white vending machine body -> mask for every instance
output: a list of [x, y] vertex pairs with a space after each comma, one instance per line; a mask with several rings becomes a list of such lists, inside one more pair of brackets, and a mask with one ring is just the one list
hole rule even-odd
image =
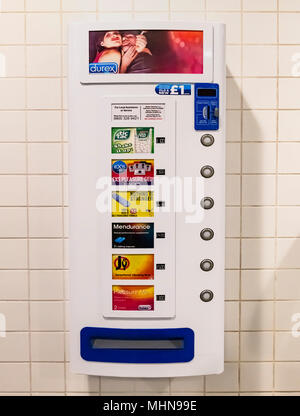
[[[92, 375], [127, 377], [175, 377], [219, 373], [223, 371], [224, 353], [224, 330], [225, 162], [225, 26], [218, 23], [130, 23], [114, 24], [71, 24], [70, 29], [69, 58], [69, 95], [70, 179], [69, 194], [70, 216], [71, 350], [71, 367], [74, 372]], [[131, 40], [135, 46], [123, 47]]]

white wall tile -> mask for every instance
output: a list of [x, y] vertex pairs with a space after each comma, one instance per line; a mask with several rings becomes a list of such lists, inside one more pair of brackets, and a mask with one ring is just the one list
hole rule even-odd
[[0, 7], [0, 11], [7, 11], [5, 12], [17, 11], [19, 12], [24, 11], [24, 0], [1, 0]]
[[60, 18], [59, 14], [52, 13], [28, 13], [26, 16], [26, 30], [27, 42], [33, 44], [54, 44], [60, 43], [61, 39], [61, 31]]
[[276, 43], [277, 39], [277, 17], [276, 13], [248, 13], [243, 15], [243, 39], [245, 43], [254, 44], [269, 44]]
[[1, 127], [0, 132], [0, 141], [6, 141], [4, 142], [15, 141], [25, 141], [25, 132], [26, 124], [25, 113], [21, 111], [0, 111], [0, 123]]
[[241, 298], [244, 300], [272, 300], [274, 296], [274, 290], [275, 272], [272, 270], [243, 270], [241, 273]]
[[272, 302], [264, 301], [259, 302], [251, 301], [242, 302], [241, 307], [241, 329], [247, 331], [260, 330], [264, 331], [273, 329], [273, 306]]
[[30, 309], [31, 329], [34, 331], [60, 331], [64, 330], [64, 306], [63, 302], [41, 302], [33, 301], [30, 305]]
[[[25, 77], [25, 48], [22, 46], [15, 46], [9, 45], [11, 46], [0, 46], [0, 55], [3, 55], [5, 62], [5, 71], [4, 76], [9, 77]], [[16, 56], [18, 61], [16, 65]]]
[[[168, 12], [164, 12], [162, 11], [160, 12], [135, 12], [133, 18], [136, 21], [143, 21], [141, 22], [148, 21], [167, 21], [169, 16]], [[125, 16], [121, 15], [120, 18], [122, 18]]]
[[27, 212], [26, 208], [16, 207], [12, 207], [8, 208], [2, 207], [0, 210], [0, 238], [15, 238], [17, 237], [22, 238], [27, 238]]
[[241, 50], [242, 50], [240, 45], [227, 45], [226, 50], [226, 64], [227, 76], [232, 76], [237, 77], [241, 76], [241, 72], [242, 68], [241, 63]]
[[239, 359], [239, 334], [236, 332], [225, 332], [224, 337], [225, 348], [224, 354], [225, 352], [225, 361], [238, 361]]
[[277, 266], [280, 268], [300, 268], [300, 259], [299, 255], [300, 245], [300, 239], [294, 238], [279, 238], [277, 241]]
[[123, 378], [113, 377], [101, 377], [101, 393], [105, 394], [110, 392], [121, 393], [129, 393], [133, 394], [135, 387], [135, 380], [137, 380], [133, 378], [129, 378], [121, 377]]
[[300, 205], [300, 183], [298, 175], [278, 175], [278, 205]]
[[275, 199], [276, 181], [274, 175], [243, 175], [242, 180], [242, 199], [243, 205], [271, 205], [275, 204]]
[[61, 108], [61, 81], [58, 79], [49, 78], [47, 79], [32, 78], [27, 80], [28, 97], [27, 102], [29, 109], [57, 109]]
[[254, 108], [255, 109], [276, 109], [277, 97], [276, 93], [277, 89], [276, 79], [268, 78], [245, 78], [243, 84], [243, 108], [248, 109]]
[[241, 111], [235, 110], [227, 110], [226, 113], [226, 118], [227, 116], [226, 123], [226, 140], [229, 141], [240, 141], [241, 139]]
[[64, 294], [64, 272], [61, 270], [30, 270], [30, 296], [31, 300], [63, 300]]
[[242, 0], [243, 2], [243, 10], [248, 11], [276, 11], [277, 9], [277, 0]]
[[29, 313], [28, 302], [14, 301], [0, 301], [0, 309], [1, 313], [5, 315], [6, 321], [6, 331], [27, 331], [29, 328]]
[[239, 237], [240, 235], [240, 208], [238, 207], [227, 207], [226, 210], [226, 237]]
[[64, 361], [64, 334], [59, 332], [33, 332], [31, 335], [31, 342], [30, 340], [31, 348], [31, 357], [32, 361], [36, 361], [40, 362], [47, 361], [54, 361], [58, 362], [60, 361]]
[[37, 12], [42, 11], [59, 11], [60, 7], [60, 0], [26, 0], [26, 10], [29, 11], [33, 11]]
[[238, 239], [228, 238], [230, 239], [226, 239], [226, 241], [225, 246], [226, 244], [225, 253], [225, 267], [228, 269], [235, 269], [239, 268], [240, 262], [240, 244], [239, 239]]
[[291, 332], [277, 332], [275, 335], [275, 361], [300, 361], [299, 338], [294, 337]]
[[276, 173], [276, 143], [244, 143], [243, 146], [242, 163], [242, 167], [243, 173], [249, 174], [250, 173]]
[[26, 145], [22, 143], [23, 144], [15, 143], [0, 143], [0, 175], [5, 173], [10, 174], [26, 174]]
[[66, 370], [66, 385], [67, 391], [78, 392], [99, 392], [99, 387], [100, 389], [99, 382], [99, 377], [82, 375], [78, 374], [74, 374], [70, 369], [68, 364]]
[[299, 65], [300, 58], [300, 47], [295, 45], [291, 46], [285, 45], [281, 45], [279, 48], [279, 61], [278, 59], [279, 67], [279, 76], [300, 76], [300, 63]]
[[20, 239], [0, 239], [0, 269], [25, 269], [27, 266], [27, 241]]
[[239, 205], [240, 203], [240, 184], [241, 180], [239, 175], [226, 175], [226, 205]]
[[206, 0], [206, 9], [215, 11], [220, 10], [225, 11], [223, 10], [230, 11], [239, 11], [241, 8], [241, 0], [226, 0], [226, 3], [222, 0]]
[[251, 45], [243, 47], [243, 75], [247, 77], [248, 76], [260, 77], [267, 76], [277, 76], [277, 46], [269, 46]]
[[0, 206], [17, 206], [22, 205], [20, 206], [26, 205], [26, 177], [20, 175], [16, 176], [12, 175], [7, 175], [1, 176], [0, 174]]
[[226, 104], [226, 108], [229, 109], [240, 109], [242, 104], [241, 87], [241, 79], [237, 78], [227, 78], [226, 83], [227, 87]]
[[299, 314], [300, 308], [300, 302], [299, 300], [297, 301], [277, 301], [275, 305], [275, 324], [276, 330], [291, 331], [293, 327], [294, 323], [294, 322], [292, 318], [294, 314]]
[[[169, 16], [167, 12], [160, 13], [161, 17], [160, 16], [160, 20], [163, 20], [168, 21], [166, 20], [175, 21], [204, 21], [205, 19], [205, 13], [196, 11], [194, 12], [190, 11], [186, 12], [182, 11], [178, 12], [170, 12]], [[135, 16], [137, 15], [136, 13]]]
[[299, 109], [299, 105], [300, 83], [300, 78], [293, 77], [295, 78], [285, 78], [279, 79], [279, 109]]
[[0, 89], [1, 93], [0, 98], [0, 110], [19, 110], [19, 109], [23, 110], [25, 107], [25, 80], [21, 79], [8, 79], [0, 78]]
[[299, 0], [279, 0], [279, 10], [282, 11], [300, 11], [300, 5], [298, 1]]
[[133, 6], [133, 0], [115, 0], [113, 3], [106, 0], [98, 0], [98, 7], [99, 11], [127, 11], [132, 10]]
[[300, 42], [300, 29], [298, 24], [299, 20], [299, 16], [298, 13], [281, 13], [279, 16], [279, 43], [284, 44], [299, 44]]
[[24, 42], [25, 21], [24, 14], [12, 13], [0, 13], [0, 43], [4, 45], [7, 44], [20, 44]]
[[244, 207], [242, 211], [242, 237], [275, 237], [275, 207]]
[[239, 328], [239, 302], [235, 301], [226, 301], [225, 304], [225, 331], [237, 331]]
[[195, 376], [197, 377], [183, 377], [171, 378], [170, 381], [170, 389], [171, 393], [191, 392], [195, 393], [204, 391], [204, 377], [200, 376]]
[[300, 117], [300, 111], [294, 110], [290, 111], [279, 111], [278, 114], [278, 136], [279, 140], [283, 141], [288, 140], [299, 140], [300, 134], [300, 127], [297, 123], [293, 122]]
[[296, 207], [277, 207], [277, 235], [280, 237], [300, 237], [300, 207], [294, 206]]
[[282, 391], [300, 391], [300, 376], [299, 378], [300, 370], [300, 363], [296, 363], [275, 363], [275, 389]]
[[248, 141], [276, 141], [276, 124], [277, 112], [274, 110], [247, 110], [243, 112], [243, 140]]
[[287, 300], [300, 299], [300, 274], [299, 270], [278, 270], [276, 273], [276, 278], [275, 295], [277, 299]]
[[20, 270], [0, 270], [0, 300], [26, 300], [28, 297], [28, 272]]
[[29, 334], [25, 332], [26, 333], [18, 332], [20, 333], [8, 332], [4, 338], [1, 338], [0, 347], [0, 351], [1, 361], [12, 362], [20, 362], [29, 361]]
[[168, 0], [151, 0], [151, 3], [147, 0], [133, 0], [134, 5], [134, 9], [137, 11], [167, 11], [168, 9]]
[[265, 391], [272, 390], [273, 386], [273, 363], [241, 363], [240, 372], [240, 386], [241, 390], [246, 391]]
[[258, 269], [261, 268], [273, 268], [275, 265], [275, 243], [274, 239], [261, 238], [259, 239], [242, 239], [242, 268], [249, 269], [254, 268]]
[[238, 365], [234, 363], [229, 363], [225, 365], [224, 373], [217, 375], [206, 376], [206, 391], [223, 392], [229, 391], [231, 392], [238, 391]]
[[97, 0], [62, 0], [62, 10], [65, 11], [80, 11], [78, 12], [85, 11], [90, 11], [88, 12], [96, 11], [97, 4]]
[[170, 10], [173, 11], [198, 11], [203, 10], [205, 9], [205, 5], [204, 0], [185, 0], [183, 3], [182, 0], [170, 0]]
[[241, 361], [273, 361], [273, 332], [241, 332]]
[[[54, 207], [33, 207], [29, 209], [28, 215], [29, 225], [29, 237], [47, 238], [54, 237], [63, 237], [63, 224], [62, 209]], [[1, 233], [1, 226], [0, 228], [0, 235]]]
[[225, 299], [228, 300], [238, 300], [239, 298], [240, 275], [240, 270], [226, 270], [225, 273]]
[[49, 391], [57, 392], [64, 391], [64, 363], [32, 363], [31, 368], [31, 373], [32, 391], [45, 392], [43, 391], [51, 392]]
[[238, 143], [227, 143], [226, 146], [226, 172], [227, 174], [232, 173], [240, 173], [241, 156], [240, 155], [240, 144]]
[[30, 392], [30, 369], [28, 363], [0, 363], [0, 390], [3, 392]]
[[61, 239], [31, 239], [29, 243], [29, 259], [31, 268], [36, 269], [59, 269], [63, 267], [63, 243]]
[[62, 160], [61, 145], [54, 143], [30, 143], [28, 146], [28, 169], [30, 174], [41, 174], [45, 173], [50, 174], [57, 174], [62, 172]]
[[[58, 175], [30, 175], [28, 181], [28, 193], [29, 205], [36, 206], [54, 206], [61, 205], [62, 201], [62, 178]], [[1, 188], [1, 176], [0, 178], [0, 190]]]
[[42, 46], [29, 46], [26, 48], [27, 56], [27, 75], [31, 77], [57, 77], [61, 75], [61, 48], [58, 46], [50, 46], [44, 45]]
[[61, 130], [62, 128], [62, 117], [61, 112], [57, 111], [31, 111], [27, 113], [27, 132], [29, 141], [35, 141], [39, 142], [46, 141], [60, 141], [62, 134]]

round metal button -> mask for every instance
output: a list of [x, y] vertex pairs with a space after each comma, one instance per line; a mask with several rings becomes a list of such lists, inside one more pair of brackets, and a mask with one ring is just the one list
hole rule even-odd
[[208, 228], [203, 228], [205, 229], [201, 230], [200, 235], [202, 239], [207, 241], [212, 239], [214, 236], [214, 231], [212, 229]]
[[210, 290], [203, 290], [200, 294], [200, 299], [204, 302], [209, 302], [213, 299], [214, 295], [212, 291]]
[[201, 261], [200, 266], [201, 269], [206, 272], [211, 271], [213, 269], [214, 265], [213, 261], [209, 259], [205, 259]]
[[207, 166], [203, 166], [200, 171], [201, 175], [205, 178], [211, 178], [214, 174], [214, 168], [212, 166], [206, 165]]
[[213, 145], [214, 141], [214, 137], [210, 134], [204, 134], [203, 136], [202, 134], [201, 141], [202, 145], [208, 147], [212, 145]]
[[206, 197], [201, 200], [201, 204], [202, 208], [207, 209], [211, 209], [214, 205], [214, 200], [210, 197]]

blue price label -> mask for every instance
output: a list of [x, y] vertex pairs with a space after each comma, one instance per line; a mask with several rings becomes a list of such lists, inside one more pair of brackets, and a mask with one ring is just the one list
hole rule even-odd
[[191, 84], [158, 84], [155, 89], [155, 92], [160, 95], [191, 95]]

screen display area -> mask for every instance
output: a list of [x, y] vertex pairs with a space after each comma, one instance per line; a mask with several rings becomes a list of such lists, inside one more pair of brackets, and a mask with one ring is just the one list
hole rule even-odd
[[216, 89], [198, 89], [197, 91], [197, 95], [201, 97], [216, 97]]
[[203, 31], [157, 30], [139, 30], [131, 30], [123, 31], [119, 30], [103, 31], [89, 31], [89, 74], [128, 74], [132, 73], [137, 74], [174, 74], [178, 73], [191, 74], [203, 74]]

